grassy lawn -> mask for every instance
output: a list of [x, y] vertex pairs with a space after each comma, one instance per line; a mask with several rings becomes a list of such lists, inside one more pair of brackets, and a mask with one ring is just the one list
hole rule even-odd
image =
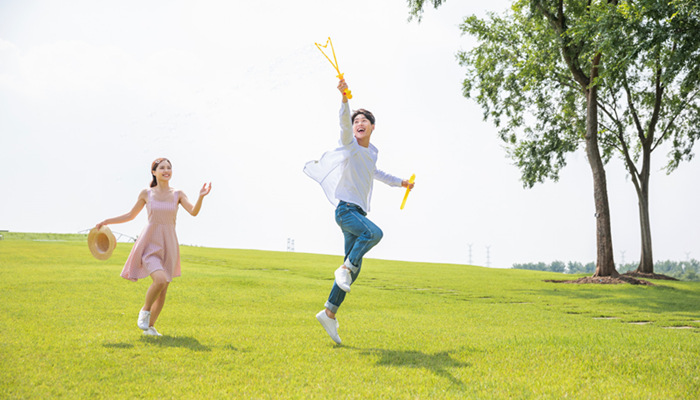
[[135, 322], [151, 279], [133, 283], [118, 277], [132, 244], [119, 243], [111, 259], [101, 262], [91, 257], [84, 235], [51, 235], [3, 233], [0, 249], [0, 399], [49, 398], [210, 398], [366, 398], [411, 399], [459, 398], [476, 399], [700, 399], [700, 282], [653, 281], [657, 286], [609, 285], [577, 285], [542, 282], [546, 279], [563, 279], [559, 274], [520, 270], [502, 270], [460, 265], [413, 263], [366, 259], [361, 274], [338, 314], [343, 345], [334, 345], [313, 316], [322, 308], [342, 257], [298, 253], [181, 247], [183, 276], [174, 280], [157, 327], [164, 337], [143, 337]]

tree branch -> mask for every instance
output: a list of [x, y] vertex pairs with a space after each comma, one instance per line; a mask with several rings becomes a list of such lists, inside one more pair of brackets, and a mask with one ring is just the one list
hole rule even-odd
[[654, 135], [659, 118], [662, 100], [663, 99], [664, 87], [661, 82], [661, 77], [662, 69], [658, 64], [656, 69], [655, 86], [655, 101], [653, 110], [648, 129], [648, 134], [646, 139], [643, 143], [644, 146], [648, 146], [650, 149], [654, 139]]
[[677, 111], [671, 118], [669, 122], [666, 126], [663, 132], [655, 142], [652, 146], [652, 152], [669, 136], [671, 132], [671, 127], [674, 126], [675, 119], [687, 108], [685, 107], [694, 100], [700, 95], [700, 91], [695, 91], [695, 93], [687, 99], [683, 101], [681, 106], [679, 107]]
[[628, 107], [632, 116], [635, 126], [637, 130], [637, 134], [639, 138], [641, 143], [645, 143], [644, 130], [639, 119], [638, 113], [634, 104], [626, 73], [625, 71], [623, 78], [623, 87], [625, 91], [627, 98], [628, 103]]
[[561, 46], [561, 53], [564, 60], [575, 79], [583, 88], [585, 92], [591, 80], [586, 75], [578, 64], [574, 62], [574, 58], [578, 58], [579, 52], [565, 43], [563, 36], [567, 30], [567, 26], [563, 6], [563, 0], [559, 0], [557, 7], [557, 15], [556, 16], [551, 13], [539, 2], [536, 3], [536, 7], [545, 18], [549, 21], [555, 32], [558, 35]]

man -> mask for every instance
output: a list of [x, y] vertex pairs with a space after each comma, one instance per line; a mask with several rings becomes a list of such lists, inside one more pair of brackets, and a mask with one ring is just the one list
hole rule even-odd
[[382, 231], [365, 216], [369, 211], [374, 178], [394, 187], [408, 187], [413, 188], [414, 184], [376, 169], [378, 150], [369, 141], [375, 129], [375, 119], [371, 112], [361, 109], [351, 112], [346, 94], [348, 86], [343, 78], [338, 85], [338, 89], [342, 94], [342, 102], [340, 111], [341, 147], [333, 151], [325, 153], [320, 160], [307, 163], [304, 169], [305, 173], [321, 184], [327, 197], [336, 208], [335, 215], [336, 221], [341, 228], [345, 239], [345, 261], [335, 272], [335, 280], [324, 309], [315, 316], [335, 343], [342, 343], [338, 333], [337, 311], [360, 272], [363, 256], [380, 241], [383, 235]]

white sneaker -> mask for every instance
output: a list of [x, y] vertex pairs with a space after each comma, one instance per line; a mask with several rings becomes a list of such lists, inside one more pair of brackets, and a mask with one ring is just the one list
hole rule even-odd
[[333, 341], [337, 343], [337, 344], [341, 344], [341, 340], [338, 334], [339, 323], [338, 323], [337, 319], [333, 319], [327, 316], [325, 310], [321, 310], [316, 316], [317, 319], [329, 335]]
[[152, 326], [151, 325], [148, 329], [143, 331], [143, 335], [154, 336], [163, 336]]
[[349, 293], [351, 289], [350, 287], [352, 280], [351, 274], [349, 269], [345, 268], [342, 264], [334, 273], [335, 277], [335, 281], [339, 288], [345, 292]]
[[139, 313], [137, 324], [140, 329], [146, 331], [149, 329], [150, 319], [150, 311], [146, 311], [142, 310]]

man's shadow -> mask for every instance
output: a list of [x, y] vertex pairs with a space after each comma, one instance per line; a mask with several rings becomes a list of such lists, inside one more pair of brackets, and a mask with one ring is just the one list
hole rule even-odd
[[453, 376], [448, 370], [448, 368], [458, 368], [469, 367], [470, 364], [453, 359], [450, 355], [450, 351], [445, 351], [433, 354], [428, 354], [420, 351], [410, 350], [367, 349], [358, 349], [346, 346], [342, 347], [349, 348], [359, 351], [362, 355], [377, 356], [381, 358], [377, 361], [377, 365], [416, 368], [422, 368], [428, 370], [436, 375], [449, 379], [453, 384], [462, 386], [463, 382]]
[[196, 338], [190, 337], [180, 337], [163, 335], [162, 337], [143, 336], [139, 339], [143, 342], [162, 347], [173, 347], [186, 348], [193, 351], [211, 351], [211, 347], [201, 344]]

